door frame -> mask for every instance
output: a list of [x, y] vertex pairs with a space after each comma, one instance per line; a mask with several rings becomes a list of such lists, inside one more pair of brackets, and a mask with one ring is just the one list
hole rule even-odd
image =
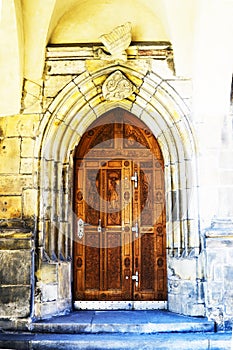
[[[73, 163], [73, 152], [81, 137], [85, 132], [86, 128], [103, 113], [118, 107], [130, 112], [137, 116], [149, 126], [160, 145], [165, 163], [165, 193], [166, 197], [167, 229], [168, 284], [175, 288], [169, 288], [168, 297], [169, 302], [168, 306], [170, 311], [186, 314], [190, 314], [190, 299], [186, 296], [181, 304], [177, 304], [176, 297], [180, 295], [176, 288], [178, 284], [185, 280], [185, 276], [180, 276], [180, 265], [182, 261], [190, 263], [189, 255], [192, 259], [201, 257], [202, 244], [199, 223], [198, 188], [197, 164], [198, 156], [196, 141], [189, 109], [185, 101], [187, 96], [183, 95], [170, 85], [167, 74], [167, 62], [162, 63], [165, 70], [159, 66], [144, 62], [142, 70], [142, 64], [138, 65], [139, 60], [133, 60], [124, 64], [112, 62], [94, 66], [89, 70], [77, 75], [57, 94], [48, 107], [39, 123], [34, 150], [35, 169], [39, 168], [36, 184], [38, 191], [36, 252], [37, 251], [38, 263], [35, 267], [36, 275], [43, 265], [52, 269], [55, 264], [61, 270], [57, 276], [56, 281], [58, 288], [56, 302], [51, 309], [45, 305], [51, 305], [51, 301], [41, 302], [39, 298], [34, 298], [35, 317], [44, 317], [72, 308], [72, 267], [73, 237], [72, 224], [73, 214], [71, 206], [72, 201]], [[133, 98], [110, 102], [103, 99], [101, 93], [101, 87], [106, 78], [116, 70], [120, 70], [124, 74], [138, 87], [135, 91]], [[37, 274], [36, 288], [47, 284], [47, 280], [42, 275]], [[55, 50], [57, 59], [63, 62], [64, 52], [70, 48], [62, 48], [60, 56], [60, 49]], [[198, 302], [195, 311], [199, 315], [205, 308], [203, 303]], [[203, 283], [198, 279], [197, 263], [192, 271], [197, 271], [193, 281], [198, 285]], [[79, 52], [79, 48], [73, 48], [80, 60], [86, 60]], [[64, 283], [64, 279], [68, 287], [59, 289]], [[174, 80], [174, 74], [169, 76]], [[195, 293], [197, 300], [199, 296]]]

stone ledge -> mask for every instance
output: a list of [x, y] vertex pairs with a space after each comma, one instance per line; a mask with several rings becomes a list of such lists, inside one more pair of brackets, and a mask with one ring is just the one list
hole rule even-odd
[[232, 238], [233, 240], [233, 219], [229, 218], [216, 218], [212, 220], [211, 227], [206, 229], [205, 232], [205, 237], [208, 238], [224, 238], [222, 237]]

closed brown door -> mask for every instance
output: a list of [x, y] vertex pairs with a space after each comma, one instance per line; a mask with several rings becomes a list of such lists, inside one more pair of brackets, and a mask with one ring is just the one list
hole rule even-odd
[[162, 155], [157, 141], [144, 124], [131, 114], [119, 109], [107, 113], [88, 129], [81, 140], [75, 154], [75, 173], [74, 180], [75, 184], [74, 201], [75, 222], [74, 243], [74, 300], [93, 301], [115, 301], [128, 300], [151, 301], [166, 300], [166, 242], [165, 219], [164, 184], [164, 168]]

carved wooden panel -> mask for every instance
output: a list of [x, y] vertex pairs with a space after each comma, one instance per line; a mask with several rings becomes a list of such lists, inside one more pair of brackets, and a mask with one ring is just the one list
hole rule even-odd
[[122, 274], [121, 263], [122, 265], [121, 256], [122, 258], [121, 251], [121, 235], [120, 233], [116, 233], [112, 232], [114, 233], [108, 233], [108, 244], [109, 248], [105, 249], [107, 250], [107, 263], [106, 270], [108, 271], [107, 276], [107, 289], [110, 290], [121, 290], [122, 286], [121, 284], [122, 278]]
[[85, 197], [85, 210], [84, 212], [85, 222], [92, 225], [96, 225], [97, 226], [99, 221], [100, 215], [100, 198], [99, 194], [100, 182], [100, 175], [98, 171], [98, 169], [87, 169], [85, 173], [86, 178]]
[[117, 169], [112, 169], [114, 170], [107, 170], [107, 190], [106, 188], [107, 196], [107, 201], [108, 205], [107, 210], [107, 225], [116, 225], [120, 226], [121, 224], [121, 210], [122, 206], [121, 203], [121, 170]]
[[[79, 300], [165, 300], [167, 296], [166, 247], [166, 226], [164, 184], [164, 170], [162, 154], [156, 140], [143, 123], [127, 112], [118, 109], [108, 113], [98, 120], [83, 136], [76, 151], [74, 180], [75, 184], [74, 201], [75, 220], [74, 249], [74, 299]], [[83, 221], [83, 227], [77, 224], [80, 217]], [[138, 283], [135, 282], [135, 277], [138, 273]]]
[[154, 239], [154, 235], [149, 233], [147, 233], [142, 236], [141, 241], [141, 252], [143, 259], [141, 259], [141, 289], [145, 292], [149, 290], [153, 290], [154, 288], [154, 282], [155, 275], [154, 271], [155, 259]]
[[99, 241], [99, 237], [98, 233], [95, 232], [89, 233], [86, 232], [85, 249], [85, 288], [89, 289], [90, 290], [99, 290], [100, 288], [100, 277], [99, 272], [96, 268], [100, 263], [100, 256]]

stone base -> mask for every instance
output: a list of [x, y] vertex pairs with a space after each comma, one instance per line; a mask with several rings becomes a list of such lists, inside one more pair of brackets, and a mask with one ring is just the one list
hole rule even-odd
[[28, 318], [31, 312], [31, 288], [33, 277], [33, 241], [32, 232], [14, 229], [2, 229], [0, 232], [0, 280], [1, 284], [0, 289], [0, 318], [12, 320]]
[[233, 222], [231, 219], [223, 220], [214, 220], [209, 229], [205, 231], [205, 243], [206, 267], [205, 299], [207, 314], [208, 318], [214, 320], [217, 324], [218, 329], [223, 329], [223, 330], [231, 328], [233, 320]]
[[36, 288], [35, 309], [35, 317], [39, 319], [49, 317], [70, 311], [72, 308], [71, 283], [71, 262], [63, 262], [45, 263], [43, 262], [40, 267], [36, 272], [37, 280]]
[[203, 260], [203, 256], [202, 254], [198, 256], [181, 258], [171, 257], [168, 258], [168, 310], [176, 313], [191, 316], [205, 316], [204, 294], [203, 277], [199, 267]]

